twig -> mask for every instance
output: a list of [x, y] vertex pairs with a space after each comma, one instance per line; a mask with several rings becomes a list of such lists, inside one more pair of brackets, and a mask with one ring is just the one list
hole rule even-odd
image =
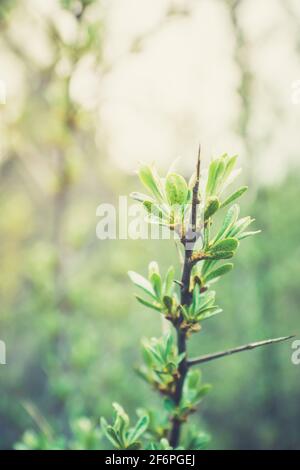
[[272, 344], [285, 341], [293, 338], [296, 336], [293, 335], [289, 336], [272, 339], [251, 343], [241, 346], [224, 351], [206, 355], [201, 356], [197, 358], [191, 359], [187, 361], [188, 367], [217, 359], [226, 356], [245, 351], [254, 349], [265, 345]]

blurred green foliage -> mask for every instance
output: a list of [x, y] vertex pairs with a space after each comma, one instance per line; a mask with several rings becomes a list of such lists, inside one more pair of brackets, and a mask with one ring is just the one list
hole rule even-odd
[[[1, 44], [10, 48], [23, 64], [26, 98], [19, 114], [4, 121], [5, 127], [4, 157], [0, 167], [0, 260], [0, 336], [7, 344], [7, 366], [0, 366], [1, 399], [0, 404], [0, 447], [10, 448], [26, 434], [20, 446], [35, 448], [98, 448], [100, 441], [99, 416], [111, 416], [111, 402], [120, 401], [133, 418], [135, 409], [148, 403], [155, 409], [159, 401], [133, 370], [139, 359], [138, 344], [147, 327], [147, 336], [158, 335], [162, 328], [157, 315], [136, 304], [127, 274], [129, 268], [139, 272], [153, 259], [159, 259], [163, 273], [176, 257], [176, 248], [170, 248], [168, 241], [97, 241], [95, 209], [101, 201], [115, 202], [118, 194], [128, 194], [135, 189], [135, 181], [115, 168], [107, 158], [105, 141], [96, 140], [95, 117], [70, 100], [68, 85], [72, 71], [81, 57], [92, 50], [100, 62], [103, 26], [88, 17], [79, 15], [78, 40], [72, 45], [65, 45], [53, 22], [49, 23], [48, 35], [53, 55], [50, 64], [41, 66], [25, 54], [20, 56], [19, 44], [13, 49], [9, 26], [13, 11], [1, 9]], [[265, 188], [244, 197], [244, 213], [253, 213], [263, 234], [246, 241], [237, 258], [235, 270], [223, 280], [219, 290], [224, 316], [208, 323], [200, 335], [192, 339], [191, 353], [198, 355], [241, 344], [250, 340], [299, 333], [300, 275], [299, 175], [295, 172], [278, 186]], [[290, 345], [281, 345], [214, 362], [202, 367], [203, 379], [214, 386], [199, 415], [193, 417], [194, 425], [210, 431], [212, 448], [241, 448], [299, 449], [300, 413], [299, 402], [300, 368], [292, 364]], [[69, 75], [62, 77], [55, 66], [66, 58], [70, 66]], [[71, 7], [74, 2], [63, 2]]]

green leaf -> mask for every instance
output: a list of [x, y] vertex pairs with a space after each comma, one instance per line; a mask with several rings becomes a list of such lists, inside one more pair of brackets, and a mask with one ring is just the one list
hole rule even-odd
[[155, 261], [153, 261], [149, 263], [148, 270], [148, 274], [150, 280], [152, 274], [154, 273], [159, 274], [159, 267], [157, 262]]
[[150, 282], [145, 278], [139, 274], [133, 271], [129, 271], [128, 274], [131, 280], [135, 285], [143, 290], [149, 295], [155, 299], [156, 299], [156, 295], [154, 290]]
[[126, 438], [127, 432], [129, 425], [129, 418], [122, 407], [117, 403], [113, 403], [113, 407], [115, 411], [116, 415], [116, 418], [113, 427], [114, 430], [117, 434], [119, 439], [122, 443], [122, 446], [125, 447], [127, 446], [127, 440]]
[[144, 201], [143, 203], [143, 207], [145, 208], [149, 215], [153, 217], [157, 217], [159, 221], [163, 221], [168, 222], [168, 216], [164, 213], [159, 205], [150, 201]]
[[215, 184], [216, 170], [217, 172], [218, 164], [218, 160], [216, 159], [210, 163], [208, 171], [208, 176], [206, 188], [206, 195], [207, 197], [211, 195], [212, 194], [212, 190]]
[[146, 414], [139, 419], [134, 427], [129, 433], [128, 438], [130, 445], [131, 445], [136, 442], [147, 429], [149, 424], [149, 418]]
[[208, 259], [209, 260], [205, 260], [202, 266], [201, 273], [202, 276], [205, 276], [207, 272], [213, 268], [217, 263], [217, 261], [216, 260]]
[[201, 450], [206, 449], [211, 439], [210, 435], [209, 434], [201, 433], [199, 436], [198, 440], [195, 440], [195, 447], [189, 447], [189, 449], [194, 450]]
[[161, 187], [160, 179], [156, 173], [155, 169], [147, 165], [143, 165], [140, 169], [139, 172], [139, 176], [142, 183], [152, 194], [159, 202], [163, 202], [164, 198], [163, 197], [163, 193]]
[[254, 219], [249, 216], [241, 219], [236, 222], [227, 234], [228, 236], [233, 237], [237, 236], [239, 234], [245, 230], [255, 219]]
[[187, 385], [189, 389], [196, 389], [199, 385], [201, 381], [201, 377], [202, 375], [200, 370], [190, 370], [188, 374], [187, 381]]
[[208, 394], [212, 387], [210, 384], [205, 384], [198, 390], [195, 398], [197, 399], [195, 400], [199, 400], [201, 399]]
[[235, 204], [231, 207], [230, 207], [224, 219], [223, 224], [215, 239], [215, 241], [216, 241], [226, 236], [229, 231], [237, 221], [239, 214], [239, 205]]
[[206, 221], [216, 213], [220, 206], [220, 204], [219, 199], [215, 196], [209, 198], [205, 208], [204, 219]]
[[215, 260], [230, 259], [234, 256], [235, 253], [232, 251], [218, 251], [210, 254], [211, 258]]
[[151, 442], [149, 445], [146, 450], [153, 450], [151, 451], [160, 450], [173, 450], [173, 449], [170, 445], [167, 439], [163, 438], [162, 438], [159, 443], [155, 442]]
[[227, 238], [225, 239], [220, 241], [214, 244], [209, 250], [210, 253], [214, 253], [224, 251], [232, 251], [236, 250], [239, 244], [239, 241], [235, 238]]
[[207, 384], [201, 386], [201, 375], [200, 371], [196, 370], [189, 370], [183, 389], [183, 398], [180, 405], [181, 413], [189, 409], [193, 406], [197, 404], [208, 392], [210, 390], [211, 386]]
[[241, 169], [239, 168], [240, 169], [236, 169], [225, 179], [223, 184], [222, 191], [220, 192], [222, 192], [227, 189], [227, 187], [231, 185], [240, 174], [241, 173]]
[[236, 162], [238, 157], [239, 156], [235, 155], [231, 157], [228, 157], [228, 159], [226, 163], [226, 166], [224, 174], [224, 180], [226, 180], [232, 172], [236, 164]]
[[147, 195], [144, 194], [139, 192], [132, 192], [130, 195], [130, 196], [132, 199], [142, 203], [147, 202], [152, 203], [155, 201]]
[[141, 443], [137, 442], [136, 442], [132, 444], [131, 444], [128, 446], [126, 446], [126, 450], [140, 450], [141, 446]]
[[160, 275], [157, 272], [153, 272], [150, 277], [150, 281], [152, 285], [156, 295], [158, 299], [161, 299], [162, 293], [162, 283]]
[[172, 226], [172, 224], [169, 217], [168, 218], [158, 217], [157, 217], [152, 214], [147, 214], [145, 218], [145, 221], [150, 224], [164, 226], [164, 227], [168, 227], [170, 230], [170, 226]]
[[122, 443], [119, 438], [112, 426], [108, 425], [107, 421], [102, 417], [100, 423], [101, 421], [101, 427], [103, 432], [107, 438], [116, 448], [121, 449], [122, 447]]
[[188, 186], [185, 180], [181, 175], [175, 173], [171, 173], [167, 175], [165, 186], [167, 198], [170, 205], [177, 205], [175, 204], [181, 205], [186, 204], [188, 193]]
[[222, 313], [223, 310], [218, 307], [214, 306], [216, 307], [208, 307], [202, 310], [201, 311], [199, 315], [197, 315], [197, 318], [199, 321], [203, 321], [212, 317], [220, 313]]
[[235, 201], [235, 200], [239, 198], [246, 192], [248, 188], [247, 186], [243, 186], [236, 191], [223, 201], [223, 202], [220, 207], [221, 208], [223, 208]]
[[172, 448], [169, 443], [167, 439], [166, 438], [162, 438], [160, 441], [160, 449], [163, 450], [172, 450]]
[[155, 361], [162, 366], [165, 366], [164, 359], [161, 355], [161, 351], [159, 351], [157, 347], [149, 345], [147, 346], [148, 350], [152, 356], [154, 360]]
[[200, 288], [198, 284], [196, 284], [194, 288], [193, 293], [192, 308], [192, 312], [197, 312], [198, 308], [199, 310], [200, 300]]
[[173, 301], [171, 297], [169, 296], [164, 296], [163, 298], [163, 302], [169, 313], [170, 312], [171, 312], [173, 304]]
[[138, 302], [147, 307], [155, 310], [161, 312], [162, 308], [158, 303], [152, 303], [145, 300], [137, 295], [135, 295], [135, 299], [136, 298]]
[[186, 356], [186, 352], [182, 352], [184, 353], [179, 354], [177, 358], [177, 364], [180, 364], [182, 361]]
[[228, 264], [224, 264], [218, 268], [208, 273], [205, 277], [205, 283], [208, 282], [212, 281], [212, 280], [224, 275], [229, 272], [233, 269], [233, 264], [231, 263], [226, 263]]
[[165, 338], [165, 357], [167, 358], [172, 353], [173, 343], [173, 338], [171, 334], [168, 334]]
[[200, 312], [207, 307], [213, 305], [215, 301], [216, 293], [215, 291], [209, 290], [201, 295], [201, 298], [198, 310], [195, 312], [199, 313]]
[[173, 290], [173, 286], [175, 273], [175, 270], [173, 266], [170, 266], [167, 272], [164, 283], [163, 288], [164, 293], [166, 296], [170, 295]]
[[261, 233], [261, 230], [259, 230], [255, 231], [245, 232], [240, 235], [238, 235], [238, 239], [241, 240], [242, 240], [251, 236]]
[[206, 448], [210, 440], [210, 436], [207, 434], [203, 432], [199, 432], [197, 427], [193, 426], [188, 429], [185, 444], [185, 448], [189, 449], [190, 450], [201, 450]]
[[150, 368], [152, 364], [152, 355], [149, 351], [148, 348], [148, 344], [144, 341], [142, 341], [142, 351], [143, 359], [147, 367]]
[[214, 183], [211, 190], [212, 194], [213, 194], [218, 191], [219, 188], [222, 182], [222, 179], [224, 175], [225, 169], [225, 165], [224, 158], [221, 157], [218, 161], [218, 164], [215, 172], [214, 179]]
[[115, 402], [112, 405], [116, 413], [117, 417], [121, 417], [122, 419], [126, 424], [127, 425], [129, 425], [129, 418], [127, 414], [124, 410], [122, 406]]
[[173, 413], [176, 406], [173, 400], [169, 398], [165, 398], [163, 404], [164, 404], [164, 408], [169, 414]]

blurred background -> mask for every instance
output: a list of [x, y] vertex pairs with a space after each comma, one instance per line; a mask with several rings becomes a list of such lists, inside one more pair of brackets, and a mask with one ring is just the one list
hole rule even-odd
[[[225, 312], [191, 340], [191, 354], [214, 352], [258, 339], [299, 333], [300, 278], [299, 133], [300, 107], [300, 3], [296, 0], [94, 0], [0, 0], [0, 79], [2, 94], [0, 129], [0, 339], [7, 344], [7, 365], [0, 365], [0, 448], [8, 449], [24, 438], [28, 447], [105, 447], [96, 436], [100, 415], [110, 417], [112, 401], [119, 401], [133, 416], [136, 408], [146, 405], [157, 407], [161, 401], [133, 372], [140, 359], [139, 345], [141, 336], [160, 335], [161, 322], [157, 314], [142, 308], [135, 301], [127, 273], [130, 268], [144, 274], [150, 260], [159, 260], [162, 270], [177, 262], [176, 248], [169, 241], [97, 240], [95, 232], [97, 222], [96, 209], [101, 202], [117, 203], [119, 196], [141, 188], [135, 174], [139, 161], [155, 162], [163, 173], [178, 156], [178, 168], [187, 178], [194, 167], [199, 140], [205, 162], [225, 152], [240, 155], [244, 181], [252, 187], [242, 203], [242, 215], [253, 215], [264, 234], [244, 242], [237, 258], [235, 270], [218, 285], [218, 299]], [[291, 363], [291, 344], [283, 344], [203, 365], [203, 379], [214, 386], [193, 421], [212, 435], [210, 449], [300, 449], [300, 367]]]

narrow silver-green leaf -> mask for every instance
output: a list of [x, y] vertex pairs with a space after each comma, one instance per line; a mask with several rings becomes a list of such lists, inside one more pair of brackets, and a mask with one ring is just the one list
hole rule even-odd
[[225, 164], [224, 159], [222, 156], [219, 160], [218, 158], [218, 164], [216, 168], [214, 178], [213, 185], [211, 191], [212, 194], [216, 193], [221, 185], [222, 183], [222, 179], [224, 175], [225, 169]]
[[206, 195], [207, 197], [211, 195], [212, 193], [213, 188], [215, 184], [216, 173], [218, 166], [218, 160], [216, 159], [214, 160], [212, 160], [209, 166], [208, 173], [208, 177], [206, 187]]
[[193, 291], [192, 309], [192, 312], [197, 312], [199, 308], [200, 302], [200, 288], [198, 284], [196, 284]]
[[255, 219], [254, 219], [249, 216], [247, 217], [245, 217], [237, 221], [232, 227], [227, 234], [228, 236], [233, 237], [237, 236], [239, 234], [245, 230]]
[[139, 192], [132, 192], [130, 195], [130, 196], [132, 199], [142, 203], [146, 202], [145, 201], [153, 203], [155, 201], [147, 195], [144, 194]]
[[198, 315], [207, 308], [213, 306], [215, 301], [215, 297], [216, 295], [215, 291], [209, 291], [201, 295], [201, 300], [198, 306], [198, 309], [194, 312]]
[[147, 307], [155, 310], [161, 312], [162, 308], [160, 307], [158, 303], [152, 303], [142, 298], [137, 295], [135, 296], [138, 302]]
[[173, 266], [170, 266], [167, 272], [164, 283], [163, 287], [164, 295], [168, 295], [167, 296], [171, 294], [173, 289], [174, 278], [175, 274], [175, 270]]
[[208, 273], [205, 277], [205, 283], [208, 282], [212, 281], [212, 280], [224, 275], [232, 270], [233, 266], [233, 264], [231, 263], [226, 263], [228, 264], [224, 264], [218, 268]]
[[122, 447], [122, 443], [119, 438], [119, 437], [111, 425], [108, 425], [107, 421], [102, 417], [100, 423], [101, 421], [101, 427], [103, 432], [107, 438], [117, 449], [121, 449]]
[[227, 179], [232, 172], [236, 164], [236, 162], [238, 157], [239, 156], [235, 155], [231, 157], [228, 157], [226, 164], [226, 166], [224, 174], [224, 179]]
[[235, 203], [233, 206], [229, 208], [223, 222], [222, 226], [215, 239], [215, 241], [219, 240], [227, 235], [227, 234], [236, 222], [238, 218], [239, 214], [239, 206]]
[[153, 261], [149, 263], [148, 270], [148, 272], [149, 280], [154, 272], [155, 273], [159, 274], [159, 267], [157, 262], [155, 261]]
[[235, 201], [235, 200], [239, 198], [246, 192], [248, 188], [247, 186], [243, 186], [233, 193], [227, 198], [224, 200], [220, 207], [221, 208], [223, 208]]
[[222, 313], [223, 310], [218, 307], [208, 307], [202, 311], [201, 312], [197, 317], [199, 321], [203, 321], [212, 317], [220, 313]]
[[163, 202], [163, 193], [161, 188], [161, 184], [158, 175], [156, 175], [155, 169], [147, 165], [143, 165], [139, 170], [139, 176], [142, 183], [152, 194], [159, 202]]
[[149, 295], [153, 297], [155, 300], [156, 296], [156, 295], [154, 290], [150, 282], [145, 278], [139, 274], [133, 271], [129, 271], [128, 274], [131, 280], [135, 285], [143, 290]]
[[147, 415], [143, 415], [138, 421], [134, 427], [129, 433], [128, 438], [130, 445], [134, 444], [142, 435], [147, 429], [149, 424], [149, 418]]
[[162, 293], [162, 282], [161, 277], [157, 272], [153, 272], [150, 277], [150, 281], [152, 285], [155, 292], [157, 298], [160, 299], [161, 299]]
[[261, 233], [261, 230], [256, 230], [258, 231], [245, 232], [239, 235], [238, 234], [238, 239], [241, 240], [242, 240], [251, 236], [253, 236], [257, 234]]

